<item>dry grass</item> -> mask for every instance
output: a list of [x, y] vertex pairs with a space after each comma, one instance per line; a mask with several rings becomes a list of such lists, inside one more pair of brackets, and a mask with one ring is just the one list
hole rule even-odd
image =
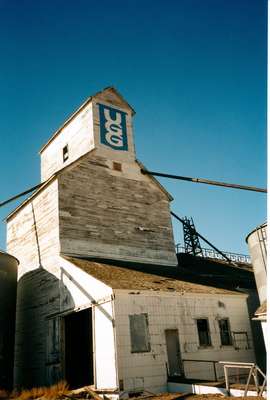
[[65, 381], [61, 381], [56, 384], [49, 387], [39, 387], [37, 388], [35, 387], [31, 389], [27, 390], [23, 390], [20, 392], [13, 392], [11, 397], [12, 399], [21, 400], [29, 400], [41, 398], [50, 400], [60, 398], [64, 395], [67, 395], [69, 391], [67, 383]]

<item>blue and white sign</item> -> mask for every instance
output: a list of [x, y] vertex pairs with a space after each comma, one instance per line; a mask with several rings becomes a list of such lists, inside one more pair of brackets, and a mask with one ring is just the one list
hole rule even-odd
[[113, 108], [102, 104], [98, 104], [99, 109], [100, 125], [100, 139], [101, 143], [114, 149], [119, 150], [128, 150], [127, 130], [126, 121], [126, 113], [122, 111]]

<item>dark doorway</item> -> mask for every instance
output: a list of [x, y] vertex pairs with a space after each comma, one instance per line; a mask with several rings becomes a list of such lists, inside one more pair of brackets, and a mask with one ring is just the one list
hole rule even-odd
[[167, 349], [168, 363], [168, 373], [169, 377], [175, 377], [183, 375], [183, 368], [181, 359], [180, 348], [178, 330], [176, 329], [165, 330], [166, 345]]
[[92, 308], [73, 313], [65, 317], [65, 377], [71, 389], [93, 384], [94, 383], [93, 372], [93, 352], [92, 329]]

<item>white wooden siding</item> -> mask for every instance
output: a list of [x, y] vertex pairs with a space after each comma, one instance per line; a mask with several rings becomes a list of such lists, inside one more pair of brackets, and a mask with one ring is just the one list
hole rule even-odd
[[[52, 141], [41, 153], [41, 182], [45, 181], [57, 171], [68, 165], [95, 147], [93, 132], [92, 103], [90, 103], [77, 114], [75, 118], [70, 121]], [[63, 148], [68, 144], [68, 157], [67, 161], [63, 162]]]
[[94, 327], [95, 367], [96, 389], [109, 389], [111, 390], [118, 389], [117, 359], [116, 352], [117, 352], [115, 340], [114, 328], [115, 322], [113, 312], [113, 306], [111, 301], [94, 307]]
[[71, 295], [72, 305], [64, 298], [61, 299], [61, 312], [64, 313], [66, 308], [68, 310], [72, 307], [77, 310], [81, 308], [92, 306], [94, 315], [93, 320], [94, 354], [95, 384], [97, 389], [108, 389], [115, 390], [118, 386], [116, 360], [116, 352], [114, 334], [113, 295], [112, 289], [103, 283], [78, 268], [68, 261], [61, 258], [60, 262], [61, 268], [61, 279], [63, 286]]
[[[157, 392], [166, 390], [167, 377], [166, 372], [167, 355], [165, 337], [165, 329], [178, 329], [181, 354], [181, 359], [192, 360], [224, 360], [254, 362], [254, 355], [250, 325], [246, 303], [246, 296], [200, 294], [190, 293], [181, 294], [153, 293], [149, 291], [133, 292], [133, 295], [126, 290], [115, 290], [115, 299], [116, 329], [118, 355], [119, 379], [124, 381], [124, 390], [128, 391], [139, 390], [143, 381], [143, 387], [151, 391]], [[146, 312], [148, 316], [151, 347], [151, 352], [139, 353], [131, 353], [131, 347], [129, 327], [129, 315]], [[250, 349], [236, 351], [233, 346], [221, 346], [218, 322], [218, 318], [229, 318], [232, 331], [247, 331], [250, 343]], [[212, 363], [184, 362], [184, 369], [187, 378], [208, 379], [214, 379]], [[208, 318], [210, 329], [212, 346], [200, 349], [196, 323], [196, 318]], [[138, 387], [136, 382], [141, 382]], [[222, 301], [223, 307], [219, 306]], [[219, 369], [218, 373], [223, 373]]]
[[59, 176], [59, 197], [60, 235], [61, 253], [66, 254], [130, 261], [134, 261], [164, 265], [176, 265], [177, 261], [175, 251], [168, 197], [149, 177], [141, 174], [139, 165], [135, 161], [131, 163], [124, 163], [123, 172], [113, 171], [111, 162], [104, 158], [95, 156], [91, 153], [82, 159], [79, 165], [69, 168]]

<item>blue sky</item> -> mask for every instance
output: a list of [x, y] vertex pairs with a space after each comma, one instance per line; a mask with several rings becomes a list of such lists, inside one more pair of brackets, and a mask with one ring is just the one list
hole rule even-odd
[[[116, 87], [137, 112], [134, 123], [137, 156], [149, 169], [170, 173], [266, 187], [266, 26], [267, 2], [263, 0], [117, 0], [113, 1], [75, 0], [66, 1], [62, 0], [0, 0], [0, 40], [1, 60], [0, 66], [1, 108], [0, 128], [1, 136], [1, 201], [38, 183], [40, 179], [39, 149], [66, 118], [72, 112], [90, 95], [110, 85]], [[198, 231], [223, 250], [246, 253], [245, 235], [266, 218], [266, 198], [264, 194], [224, 189], [203, 185], [160, 179], [162, 183], [173, 196], [172, 210], [181, 216], [193, 216]], [[0, 248], [5, 249], [6, 226], [2, 220], [19, 202], [15, 202], [10, 206], [0, 209]], [[175, 223], [175, 240], [182, 241], [182, 227]]]

